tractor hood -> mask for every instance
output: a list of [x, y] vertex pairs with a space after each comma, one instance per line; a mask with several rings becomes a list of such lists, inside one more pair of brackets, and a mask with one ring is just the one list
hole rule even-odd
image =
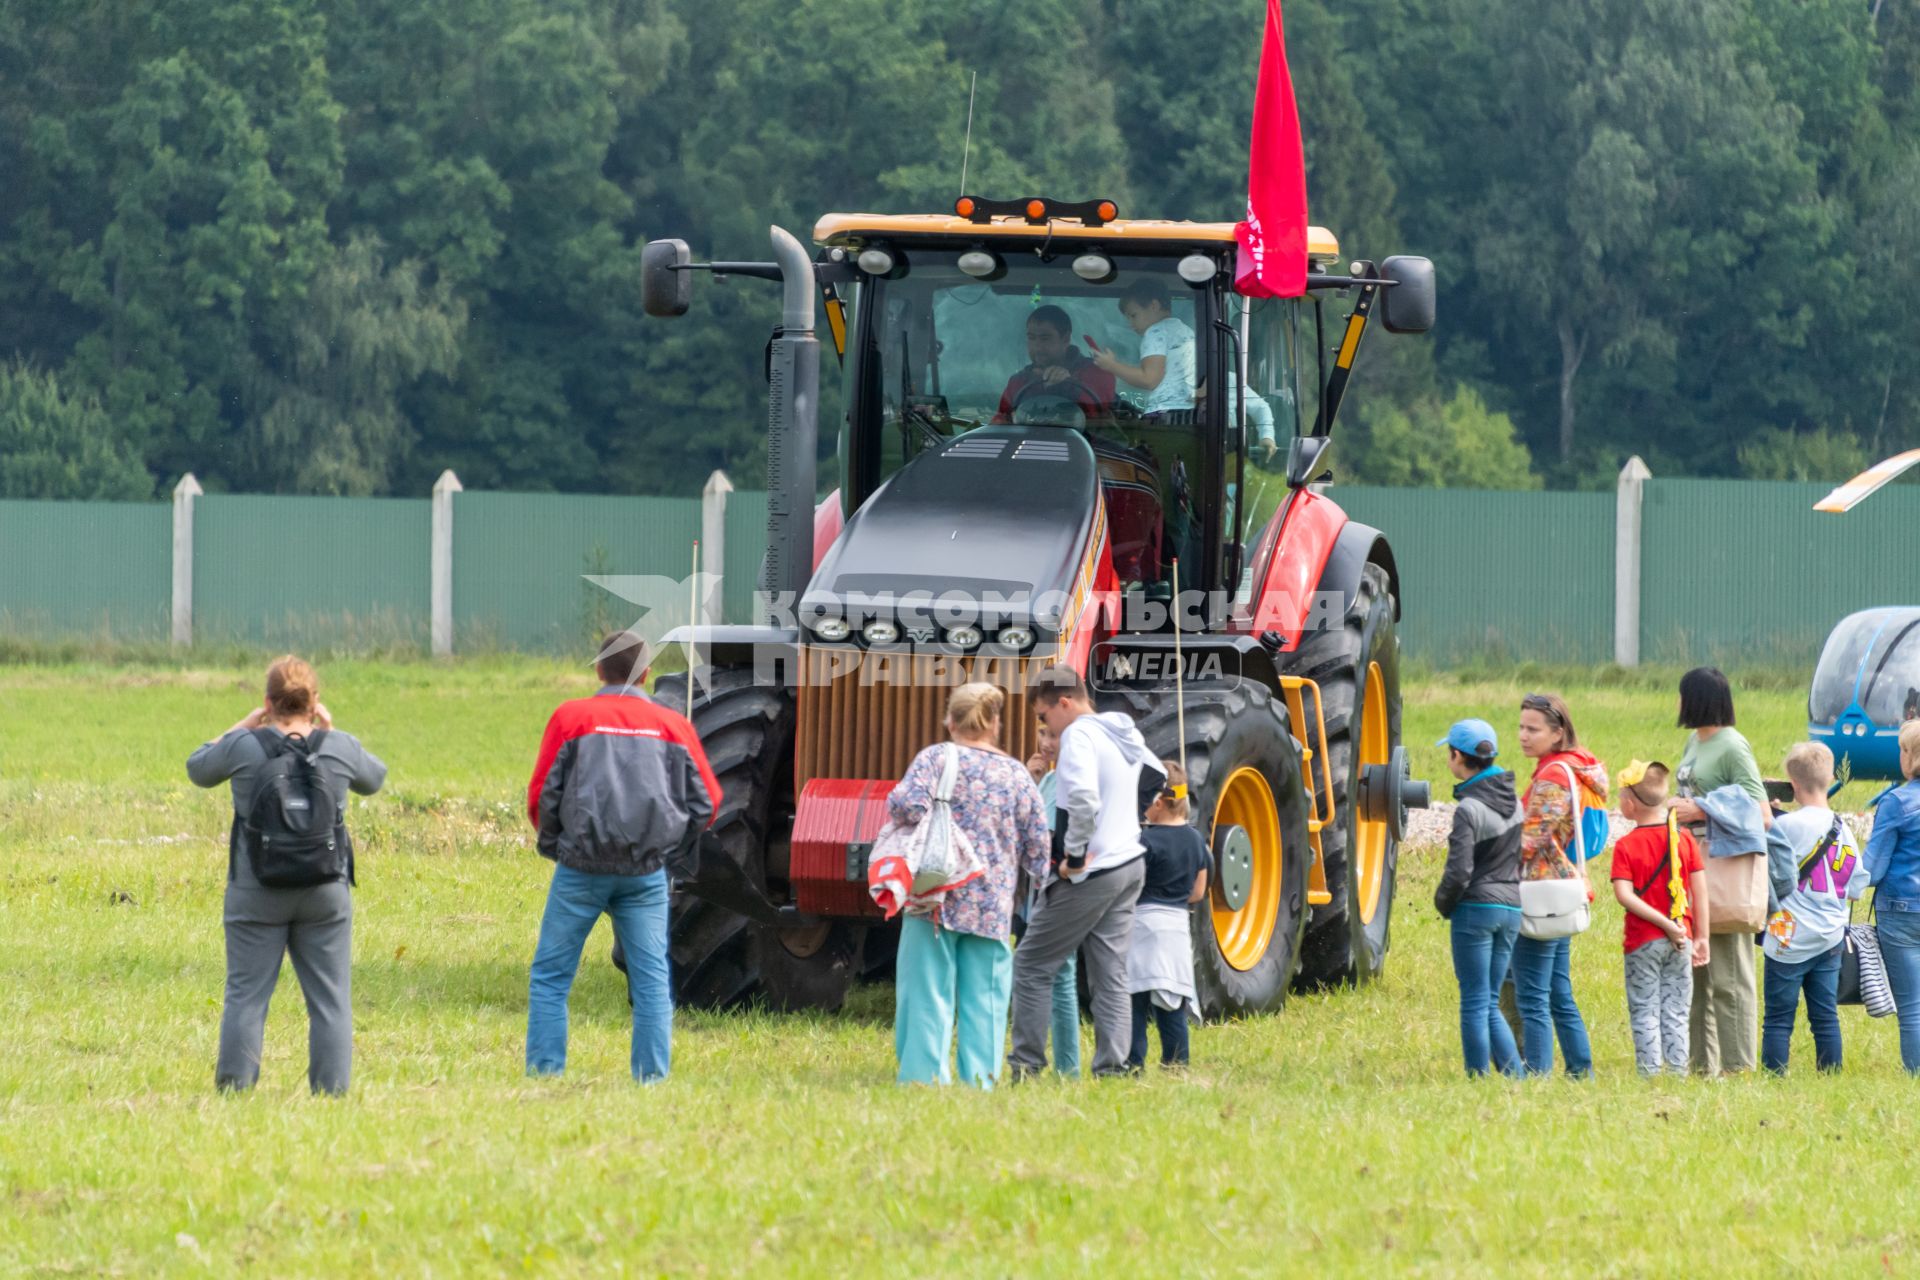
[[1080, 432], [1055, 427], [989, 426], [945, 442], [908, 462], [855, 513], [819, 565], [801, 601], [800, 623], [821, 640], [820, 620], [842, 618], [850, 625], [849, 642], [856, 642], [869, 622], [894, 622], [900, 645], [944, 647], [946, 631], [961, 625], [979, 626], [989, 640], [1003, 626], [1031, 627], [1043, 638], [1055, 636], [1094, 532], [1100, 486], [1094, 452]]

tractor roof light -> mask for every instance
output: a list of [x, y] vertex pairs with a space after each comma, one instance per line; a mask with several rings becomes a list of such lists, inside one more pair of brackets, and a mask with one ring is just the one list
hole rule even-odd
[[1112, 259], [1101, 253], [1087, 253], [1075, 258], [1072, 264], [1072, 269], [1077, 276], [1090, 283], [1103, 284], [1111, 281], [1117, 273]]
[[1044, 200], [1038, 198], [1028, 199], [1025, 205], [1025, 215], [1029, 222], [1038, 223], [1045, 221], [1048, 214], [1048, 207]]
[[894, 277], [905, 274], [905, 260], [903, 256], [881, 247], [869, 247], [861, 251], [856, 258], [856, 263], [860, 270], [868, 275], [878, 277]]
[[1218, 265], [1213, 257], [1200, 253], [1192, 253], [1180, 259], [1176, 266], [1177, 275], [1189, 284], [1197, 286], [1206, 284], [1218, 272]]
[[999, 255], [985, 249], [975, 249], [960, 255], [957, 265], [961, 272], [978, 280], [991, 281], [1002, 278], [1006, 273], [1006, 265]]
[[971, 196], [962, 196], [955, 203], [955, 214], [960, 217], [971, 219], [976, 211], [976, 201]]

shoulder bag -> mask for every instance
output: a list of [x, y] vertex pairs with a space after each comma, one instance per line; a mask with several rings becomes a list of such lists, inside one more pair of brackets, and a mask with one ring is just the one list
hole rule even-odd
[[1535, 940], [1549, 940], [1572, 936], [1585, 931], [1591, 925], [1590, 894], [1586, 872], [1586, 859], [1579, 785], [1571, 767], [1562, 762], [1568, 779], [1571, 825], [1576, 876], [1569, 878], [1522, 881], [1519, 886], [1522, 912], [1521, 934]]

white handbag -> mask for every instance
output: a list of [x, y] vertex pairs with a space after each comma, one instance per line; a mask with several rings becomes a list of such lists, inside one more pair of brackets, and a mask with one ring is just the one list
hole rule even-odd
[[986, 868], [967, 834], [953, 821], [951, 800], [958, 776], [958, 749], [950, 743], [944, 745], [943, 770], [930, 798], [928, 814], [916, 824], [905, 825], [889, 821], [876, 836], [868, 861], [869, 892], [889, 920], [903, 908], [916, 915], [935, 915], [949, 892], [986, 874]]
[[1575, 877], [1570, 878], [1523, 881], [1519, 885], [1522, 914], [1521, 931], [1523, 936], [1538, 940], [1551, 940], [1576, 935], [1587, 930], [1591, 920], [1589, 885], [1587, 880], [1580, 808], [1582, 804], [1578, 781], [1570, 767], [1561, 762], [1567, 774], [1572, 813]]

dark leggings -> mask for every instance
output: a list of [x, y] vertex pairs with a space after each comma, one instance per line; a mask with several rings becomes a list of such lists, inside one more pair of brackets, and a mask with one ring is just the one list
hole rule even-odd
[[1149, 1016], [1158, 1029], [1162, 1050], [1162, 1065], [1186, 1065], [1189, 1060], [1189, 1032], [1186, 1007], [1168, 1011], [1154, 1003], [1151, 993], [1137, 992], [1132, 994], [1132, 1026], [1131, 1049], [1127, 1064], [1129, 1069], [1138, 1070], [1144, 1067], [1148, 1049], [1148, 1026]]

